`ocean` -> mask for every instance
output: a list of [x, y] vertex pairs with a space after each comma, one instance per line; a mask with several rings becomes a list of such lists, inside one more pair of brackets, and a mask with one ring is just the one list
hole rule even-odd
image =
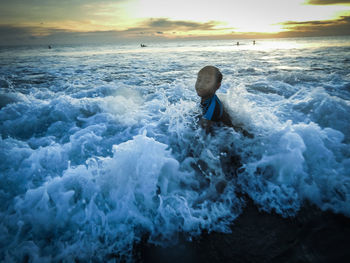
[[[229, 41], [179, 41], [155, 43], [150, 42], [142, 49], [139, 44], [83, 45], [32, 46], [0, 47], [0, 262], [68, 262], [77, 261], [110, 262], [132, 259], [133, 247], [142, 240], [162, 247], [176, 243], [180, 236], [190, 240], [204, 232], [231, 232], [229, 227], [242, 212], [245, 205], [244, 195], [249, 197], [260, 210], [286, 217], [294, 217], [306, 201], [323, 210], [350, 216], [350, 37], [274, 39], [257, 40], [254, 46], [251, 40]], [[194, 88], [197, 72], [206, 65], [215, 65], [223, 74], [222, 87], [216, 92], [235, 123], [253, 134], [255, 138], [249, 138], [229, 127], [213, 126], [213, 133], [206, 134], [197, 122], [201, 112], [198, 97]]]

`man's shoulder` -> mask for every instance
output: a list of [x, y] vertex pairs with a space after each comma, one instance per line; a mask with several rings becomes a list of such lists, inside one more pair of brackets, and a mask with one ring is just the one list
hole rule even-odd
[[221, 118], [223, 114], [223, 105], [215, 93], [213, 96], [205, 101], [204, 108], [204, 113], [203, 118], [213, 121], [220, 121]]

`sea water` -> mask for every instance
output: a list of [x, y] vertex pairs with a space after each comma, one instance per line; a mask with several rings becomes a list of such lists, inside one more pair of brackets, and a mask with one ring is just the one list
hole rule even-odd
[[[0, 260], [8, 262], [71, 262], [75, 260], [112, 262], [132, 258], [133, 246], [142, 240], [159, 245], [174, 244], [180, 235], [190, 240], [204, 231], [230, 232], [229, 225], [240, 215], [245, 204], [242, 196], [248, 195], [261, 210], [277, 213], [284, 217], [295, 216], [304, 202], [310, 202], [322, 209], [350, 216], [350, 37], [258, 40], [254, 46], [250, 40], [241, 40], [238, 47], [235, 41], [186, 41], [151, 43], [144, 49], [136, 45], [82, 45], [70, 46], [0, 47], [0, 54]], [[249, 138], [229, 127], [213, 127], [212, 133], [206, 134], [197, 123], [201, 111], [194, 87], [197, 71], [207, 65], [217, 66], [224, 76], [221, 88], [217, 92], [235, 124], [254, 134], [254, 138]]]

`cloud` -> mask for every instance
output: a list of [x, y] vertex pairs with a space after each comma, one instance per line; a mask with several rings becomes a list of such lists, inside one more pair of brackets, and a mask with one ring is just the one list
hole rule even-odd
[[46, 22], [55, 22], [71, 20], [72, 21], [76, 21], [96, 19], [100, 17], [102, 12], [104, 18], [109, 15], [116, 17], [116, 14], [122, 14], [122, 4], [129, 0], [103, 0], [105, 1], [97, 0], [62, 0], [58, 1], [54, 0], [7, 0], [0, 0], [0, 23], [3, 24], [9, 23], [22, 24]]
[[85, 31], [63, 29], [48, 26], [44, 23], [40, 23], [36, 26], [21, 26], [14, 24], [10, 24], [0, 25], [0, 33], [2, 37], [0, 39], [0, 45], [33, 44], [64, 43], [84, 43], [88, 42], [97, 43], [110, 42], [114, 43], [119, 41], [126, 40], [164, 39], [175, 36], [174, 31], [177, 37], [192, 36], [197, 36], [199, 31], [203, 37], [208, 36], [212, 37], [213, 33], [224, 35], [225, 30], [233, 28], [216, 28], [223, 23], [212, 21], [203, 23], [183, 20], [170, 20], [166, 18], [157, 18], [155, 19], [147, 19], [132, 27], [122, 30], [113, 30]]
[[350, 4], [350, 0], [308, 0], [307, 3], [307, 4], [314, 5], [328, 5], [345, 4]]
[[190, 21], [176, 20], [170, 20], [166, 18], [158, 18], [156, 19], [150, 19], [147, 21], [145, 21], [144, 26], [151, 28], [163, 29], [167, 31], [178, 29], [180, 29], [183, 31], [206, 30], [217, 30], [216, 27], [222, 23], [216, 21], [212, 21], [204, 23]]
[[1, 34], [0, 45], [4, 45], [23, 44], [31, 42], [36, 42], [44, 38], [49, 36], [63, 34], [68, 32], [64, 30], [52, 28], [34, 27], [22, 27], [11, 25], [0, 25], [0, 36]]
[[216, 21], [202, 22], [204, 23], [191, 21], [181, 20], [172, 20], [165, 18], [150, 18], [152, 19], [147, 19], [141, 22], [138, 27], [132, 27], [124, 31], [127, 32], [132, 33], [134, 32], [151, 35], [160, 35], [164, 37], [174, 37], [174, 33], [178, 36], [207, 35], [220, 35], [227, 34], [228, 31], [234, 29], [231, 27], [223, 27], [221, 22]]
[[144, 20], [137, 26], [131, 27], [124, 30], [106, 30], [83, 32], [56, 28], [38, 24], [38, 26], [17, 26], [13, 24], [0, 25], [0, 45], [59, 44], [103, 43], [110, 43], [136, 41], [156, 41], [169, 38], [183, 38], [190, 37], [193, 39], [224, 39], [278, 37], [328, 36], [337, 35], [350, 35], [350, 16], [343, 16], [336, 20], [312, 21], [296, 22], [298, 21], [289, 21], [281, 23], [286, 31], [278, 33], [267, 33], [245, 32], [247, 33], [238, 32], [216, 27], [221, 23], [213, 21], [203, 23], [181, 20], [171, 20], [163, 18], [151, 19]]
[[290, 21], [282, 23], [287, 30], [290, 32], [282, 33], [280, 34], [284, 34], [294, 36], [320, 36], [343, 35], [350, 35], [350, 16], [341, 16], [340, 18], [335, 20], [313, 21], [308, 21], [300, 22]]
[[0, 45], [20, 45], [43, 44], [51, 44], [53, 43], [58, 44], [83, 43], [92, 42], [90, 43], [99, 42], [103, 42], [109, 40], [114, 40], [119, 37], [123, 37], [123, 33], [116, 31], [106, 31], [84, 32], [75, 32], [54, 28], [32, 27], [28, 26], [0, 25]]
[[0, 45], [5, 46], [11, 45], [54, 44], [70, 44], [93, 43], [110, 43], [146, 40], [165, 39], [163, 31], [158, 31], [150, 27], [134, 27], [123, 30], [107, 30], [83, 32], [72, 31], [63, 29], [52, 28], [36, 26], [19, 26], [8, 24], [4, 25], [0, 25]]

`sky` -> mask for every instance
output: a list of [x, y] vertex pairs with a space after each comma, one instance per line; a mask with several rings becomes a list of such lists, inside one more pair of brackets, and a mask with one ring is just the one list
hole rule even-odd
[[180, 39], [229, 39], [287, 37], [350, 35], [350, 0], [218, 0], [214, 1], [204, 0], [63, 0], [0, 0], [0, 45], [63, 43], [107, 43], [137, 41], [141, 42]]

